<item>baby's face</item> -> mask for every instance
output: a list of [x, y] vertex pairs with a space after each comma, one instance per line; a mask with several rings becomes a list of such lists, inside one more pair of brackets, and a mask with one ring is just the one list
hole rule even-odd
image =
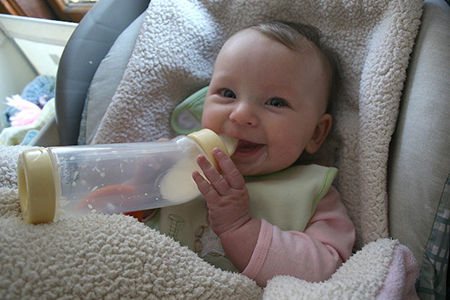
[[308, 44], [302, 53], [298, 53], [252, 29], [247, 29], [237, 34], [227, 41], [218, 56], [204, 106], [202, 126], [221, 134], [225, 134], [239, 139], [238, 147], [232, 158], [238, 169], [244, 175], [260, 175], [279, 171], [293, 164], [304, 150], [311, 153], [317, 150], [331, 127], [331, 117], [325, 113], [328, 91], [329, 74], [325, 70], [317, 50]]

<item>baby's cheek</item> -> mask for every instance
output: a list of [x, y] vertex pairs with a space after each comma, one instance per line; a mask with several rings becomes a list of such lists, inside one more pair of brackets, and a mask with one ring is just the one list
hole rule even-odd
[[214, 117], [216, 114], [210, 110], [205, 108], [203, 111], [202, 118], [202, 127], [204, 128], [208, 128], [214, 131], [214, 128], [211, 127], [216, 127], [213, 120], [214, 120]]
[[292, 166], [299, 158], [303, 151], [303, 148], [299, 147], [296, 145], [291, 144], [290, 147], [286, 147], [282, 148], [282, 150], [277, 153], [273, 153], [272, 155], [274, 163], [274, 165], [279, 167], [280, 169], [281, 170], [288, 167]]
[[210, 113], [206, 116], [204, 115], [202, 119], [202, 128], [207, 128], [215, 132], [220, 134], [222, 131], [224, 120], [223, 116], [219, 114], [215, 113]]

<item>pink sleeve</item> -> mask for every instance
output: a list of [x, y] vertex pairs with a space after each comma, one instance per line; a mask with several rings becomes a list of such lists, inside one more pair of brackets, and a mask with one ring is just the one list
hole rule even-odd
[[257, 282], [260, 286], [265, 286], [268, 280], [277, 275], [287, 275], [313, 282], [318, 282], [328, 279], [344, 261], [350, 257], [355, 237], [354, 227], [340, 199], [339, 191], [332, 187], [325, 197], [320, 201], [314, 215], [309, 222], [304, 232], [290, 231], [283, 231], [262, 219], [258, 240], [249, 263], [243, 273]]

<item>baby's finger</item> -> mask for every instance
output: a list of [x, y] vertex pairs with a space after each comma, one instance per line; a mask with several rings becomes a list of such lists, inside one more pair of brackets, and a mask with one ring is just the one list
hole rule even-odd
[[204, 178], [198, 171], [194, 171], [192, 175], [192, 177], [194, 180], [199, 190], [205, 198], [205, 199], [209, 199], [213, 201], [215, 199], [219, 199], [219, 196], [216, 190], [212, 187], [208, 181], [204, 179]]
[[235, 189], [241, 189], [245, 187], [245, 181], [242, 175], [236, 167], [231, 158], [226, 155], [220, 148], [213, 148], [213, 154], [220, 166], [225, 176], [225, 180], [228, 182], [229, 186]]
[[170, 139], [166, 138], [160, 138], [156, 141], [159, 142], [163, 142], [170, 141]]
[[204, 175], [209, 182], [212, 187], [216, 190], [218, 194], [223, 196], [229, 194], [230, 187], [228, 183], [224, 178], [211, 164], [206, 158], [204, 155], [199, 155], [197, 159], [197, 162], [199, 166], [202, 170], [204, 174]]

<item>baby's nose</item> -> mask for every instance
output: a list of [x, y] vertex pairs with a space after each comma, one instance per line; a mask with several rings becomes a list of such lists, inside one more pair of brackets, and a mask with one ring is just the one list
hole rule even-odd
[[254, 109], [248, 104], [242, 103], [238, 105], [237, 105], [234, 109], [230, 115], [230, 118], [232, 122], [240, 125], [246, 125], [253, 126], [257, 125], [258, 121], [257, 116]]

